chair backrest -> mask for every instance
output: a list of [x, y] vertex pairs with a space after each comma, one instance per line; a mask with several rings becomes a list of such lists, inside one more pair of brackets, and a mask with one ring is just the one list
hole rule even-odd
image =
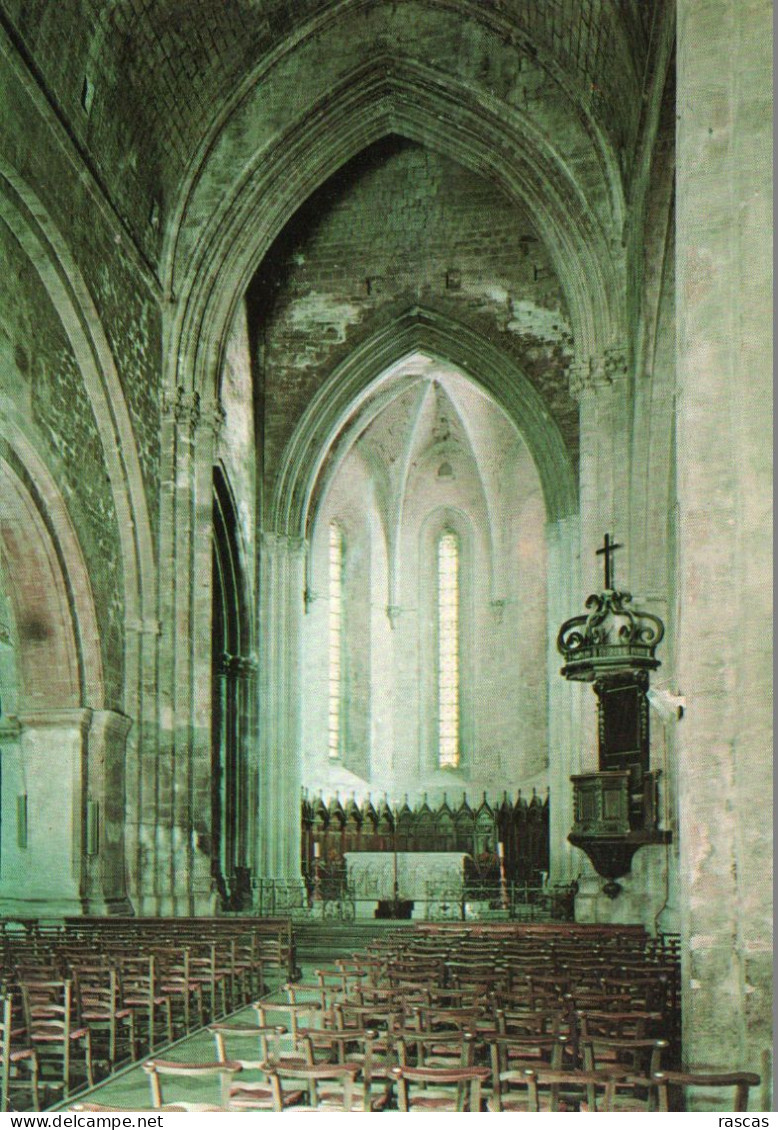
[[162, 1107], [164, 1102], [162, 1091], [161, 1077], [165, 1076], [183, 1078], [190, 1082], [199, 1079], [217, 1079], [219, 1083], [219, 1093], [220, 1105], [225, 1108], [228, 1104], [230, 1085], [235, 1074], [241, 1070], [241, 1063], [233, 1061], [204, 1063], [180, 1062], [153, 1059], [143, 1063], [143, 1070], [148, 1074], [151, 1090], [152, 1104], [155, 1109]]
[[378, 1028], [382, 1030], [391, 1031], [401, 1025], [404, 1017], [402, 998], [396, 998], [395, 1001], [390, 1001], [385, 1004], [379, 1002], [375, 1004], [355, 1004], [349, 1001], [338, 1002], [333, 1007], [335, 1026], [338, 1030], [346, 1030], [350, 1028], [361, 1029], [365, 1027]]
[[564, 1053], [570, 1042], [566, 1036], [541, 1034], [533, 1036], [518, 1036], [493, 1033], [488, 1036], [492, 1069], [493, 1091], [493, 1110], [502, 1111], [503, 1094], [518, 1085], [521, 1090], [526, 1092], [528, 1084], [525, 1074], [528, 1068], [537, 1069], [546, 1068], [556, 1070], [562, 1070]]
[[401, 1112], [410, 1112], [415, 1109], [434, 1110], [447, 1110], [457, 1112], [480, 1112], [482, 1086], [490, 1078], [490, 1069], [486, 1067], [409, 1067], [397, 1066], [391, 1070], [397, 1082], [399, 1108]]
[[474, 1062], [476, 1036], [470, 1032], [456, 1031], [428, 1033], [406, 1028], [393, 1032], [392, 1037], [397, 1051], [398, 1065], [403, 1066], [427, 1067], [432, 1066], [443, 1066], [447, 1068], [470, 1067]]
[[441, 1007], [437, 1005], [429, 1006], [421, 1005], [413, 1007], [412, 1013], [414, 1018], [415, 1025], [421, 1031], [433, 1032], [470, 1030], [476, 1026], [477, 1022], [483, 1018], [484, 1012], [483, 1008], [474, 1006], [458, 1007]]
[[744, 1112], [748, 1110], [749, 1091], [752, 1086], [758, 1086], [761, 1082], [761, 1078], [758, 1074], [746, 1072], [716, 1073], [657, 1072], [653, 1075], [658, 1091], [658, 1110], [665, 1112], [670, 1109], [668, 1090], [673, 1087], [683, 1088], [692, 1087], [711, 1089], [724, 1089], [730, 1093], [734, 1090], [734, 1104], [725, 1108], [736, 1112]]
[[25, 980], [21, 985], [25, 1021], [29, 1037], [33, 1040], [45, 1038], [50, 1044], [58, 1038], [64, 1042], [68, 1040], [72, 1025], [76, 1018], [77, 1010], [74, 1006], [73, 983], [69, 978], [63, 981]]
[[[321, 1012], [321, 1003], [316, 1001], [299, 1002], [295, 998], [290, 1002], [270, 1002], [262, 1000], [254, 1002], [251, 1006], [257, 1014], [260, 1026], [268, 1026], [268, 1013], [279, 1013], [289, 1017], [289, 1027], [293, 1043], [297, 1042], [299, 1032], [298, 1025], [298, 1019], [313, 1016]], [[291, 996], [295, 997], [293, 990]]]
[[[208, 1029], [214, 1037], [217, 1058], [219, 1062], [239, 1062], [244, 1070], [257, 1069], [264, 1063], [277, 1063], [280, 1058], [280, 1038], [288, 1032], [284, 1025], [267, 1026], [222, 1022], [209, 1025]], [[228, 1054], [227, 1042], [233, 1051], [240, 1047], [251, 1054]]]
[[669, 1047], [668, 1041], [661, 1039], [648, 1039], [596, 1037], [581, 1038], [579, 1046], [584, 1069], [588, 1071], [594, 1071], [604, 1066], [619, 1063], [635, 1075], [650, 1077], [660, 1070], [662, 1053]]
[[573, 1012], [573, 1021], [582, 1040], [588, 1037], [634, 1038], [641, 1039], [651, 1034], [651, 1029], [661, 1026], [665, 1018], [662, 1012], [630, 1009], [622, 1010], [580, 1009]]
[[[337, 1064], [326, 1064], [286, 1068], [269, 1064], [265, 1065], [264, 1070], [270, 1082], [274, 1112], [279, 1113], [284, 1110], [284, 1101], [282, 1080], [287, 1079], [294, 1080], [296, 1086], [303, 1082], [307, 1083], [309, 1107], [318, 1109], [325, 1097], [328, 1106], [336, 1106], [345, 1112], [351, 1112], [354, 1108], [354, 1083], [361, 1069], [358, 1063], [346, 1062]], [[325, 1085], [324, 1092], [320, 1087], [321, 1083]], [[337, 1088], [337, 1099], [334, 1093]]]
[[525, 1072], [529, 1091], [529, 1111], [538, 1112], [543, 1108], [541, 1102], [541, 1090], [548, 1093], [548, 1110], [552, 1112], [575, 1109], [593, 1112], [612, 1112], [617, 1083], [628, 1078], [627, 1071], [602, 1073], [581, 1071], [563, 1071], [547, 1069], [530, 1069]]

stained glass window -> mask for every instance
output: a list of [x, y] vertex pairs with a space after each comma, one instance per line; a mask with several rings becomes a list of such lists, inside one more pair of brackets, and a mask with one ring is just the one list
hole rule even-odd
[[447, 531], [442, 533], [438, 541], [437, 568], [438, 678], [438, 763], [441, 768], [457, 768], [460, 758], [460, 566], [459, 542], [456, 533]]
[[334, 521], [329, 528], [329, 647], [328, 660], [329, 664], [328, 703], [328, 751], [330, 759], [339, 759], [342, 751], [342, 680], [343, 658], [343, 620], [342, 609], [345, 548], [342, 530]]

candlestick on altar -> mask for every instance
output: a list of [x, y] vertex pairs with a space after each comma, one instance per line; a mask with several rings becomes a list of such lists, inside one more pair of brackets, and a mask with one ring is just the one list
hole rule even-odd
[[320, 862], [321, 847], [320, 843], [315, 842], [313, 846], [314, 861], [314, 877], [313, 902], [321, 902], [321, 889], [320, 872], [319, 868]]
[[498, 841], [497, 847], [500, 875], [501, 899], [501, 905], [503, 910], [509, 910], [509, 903], [505, 867], [505, 847], [503, 841]]

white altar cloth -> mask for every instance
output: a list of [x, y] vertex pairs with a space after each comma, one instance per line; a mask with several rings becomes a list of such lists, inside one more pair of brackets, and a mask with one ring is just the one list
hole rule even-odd
[[[446, 899], [453, 902], [462, 900], [464, 885], [464, 861], [471, 857], [465, 852], [399, 852], [396, 857], [397, 865], [398, 897], [403, 900], [412, 900], [417, 904]], [[394, 898], [394, 855], [386, 852], [350, 852], [345, 854], [347, 873], [347, 881], [356, 901], [358, 915], [373, 911], [363, 904]]]

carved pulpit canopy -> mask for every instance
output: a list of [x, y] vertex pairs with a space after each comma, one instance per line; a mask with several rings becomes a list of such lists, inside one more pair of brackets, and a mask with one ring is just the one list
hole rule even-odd
[[664, 625], [656, 615], [631, 607], [632, 595], [612, 588], [612, 556], [622, 546], [611, 541], [606, 533], [603, 547], [596, 552], [605, 558], [605, 585], [602, 593], [589, 595], [585, 603], [588, 613], [571, 618], [561, 626], [557, 639], [557, 648], [567, 661], [560, 673], [568, 679], [589, 682], [618, 670], [652, 670], [660, 666], [654, 652], [664, 636]]
[[654, 652], [664, 636], [664, 626], [659, 617], [632, 607], [632, 594], [613, 587], [612, 556], [621, 546], [605, 534], [603, 546], [596, 552], [605, 558], [604, 591], [589, 596], [585, 603], [589, 613], [565, 621], [559, 632], [556, 646], [567, 662], [560, 673], [570, 680], [591, 682], [598, 699], [598, 771], [573, 776], [575, 824], [567, 840], [587, 853], [598, 873], [609, 881], [602, 890], [613, 899], [622, 888], [615, 880], [629, 872], [634, 853], [644, 845], [669, 843], [671, 833], [658, 828], [659, 809], [657, 787], [659, 771], [650, 771], [649, 717], [647, 695], [650, 671], [661, 665]]

